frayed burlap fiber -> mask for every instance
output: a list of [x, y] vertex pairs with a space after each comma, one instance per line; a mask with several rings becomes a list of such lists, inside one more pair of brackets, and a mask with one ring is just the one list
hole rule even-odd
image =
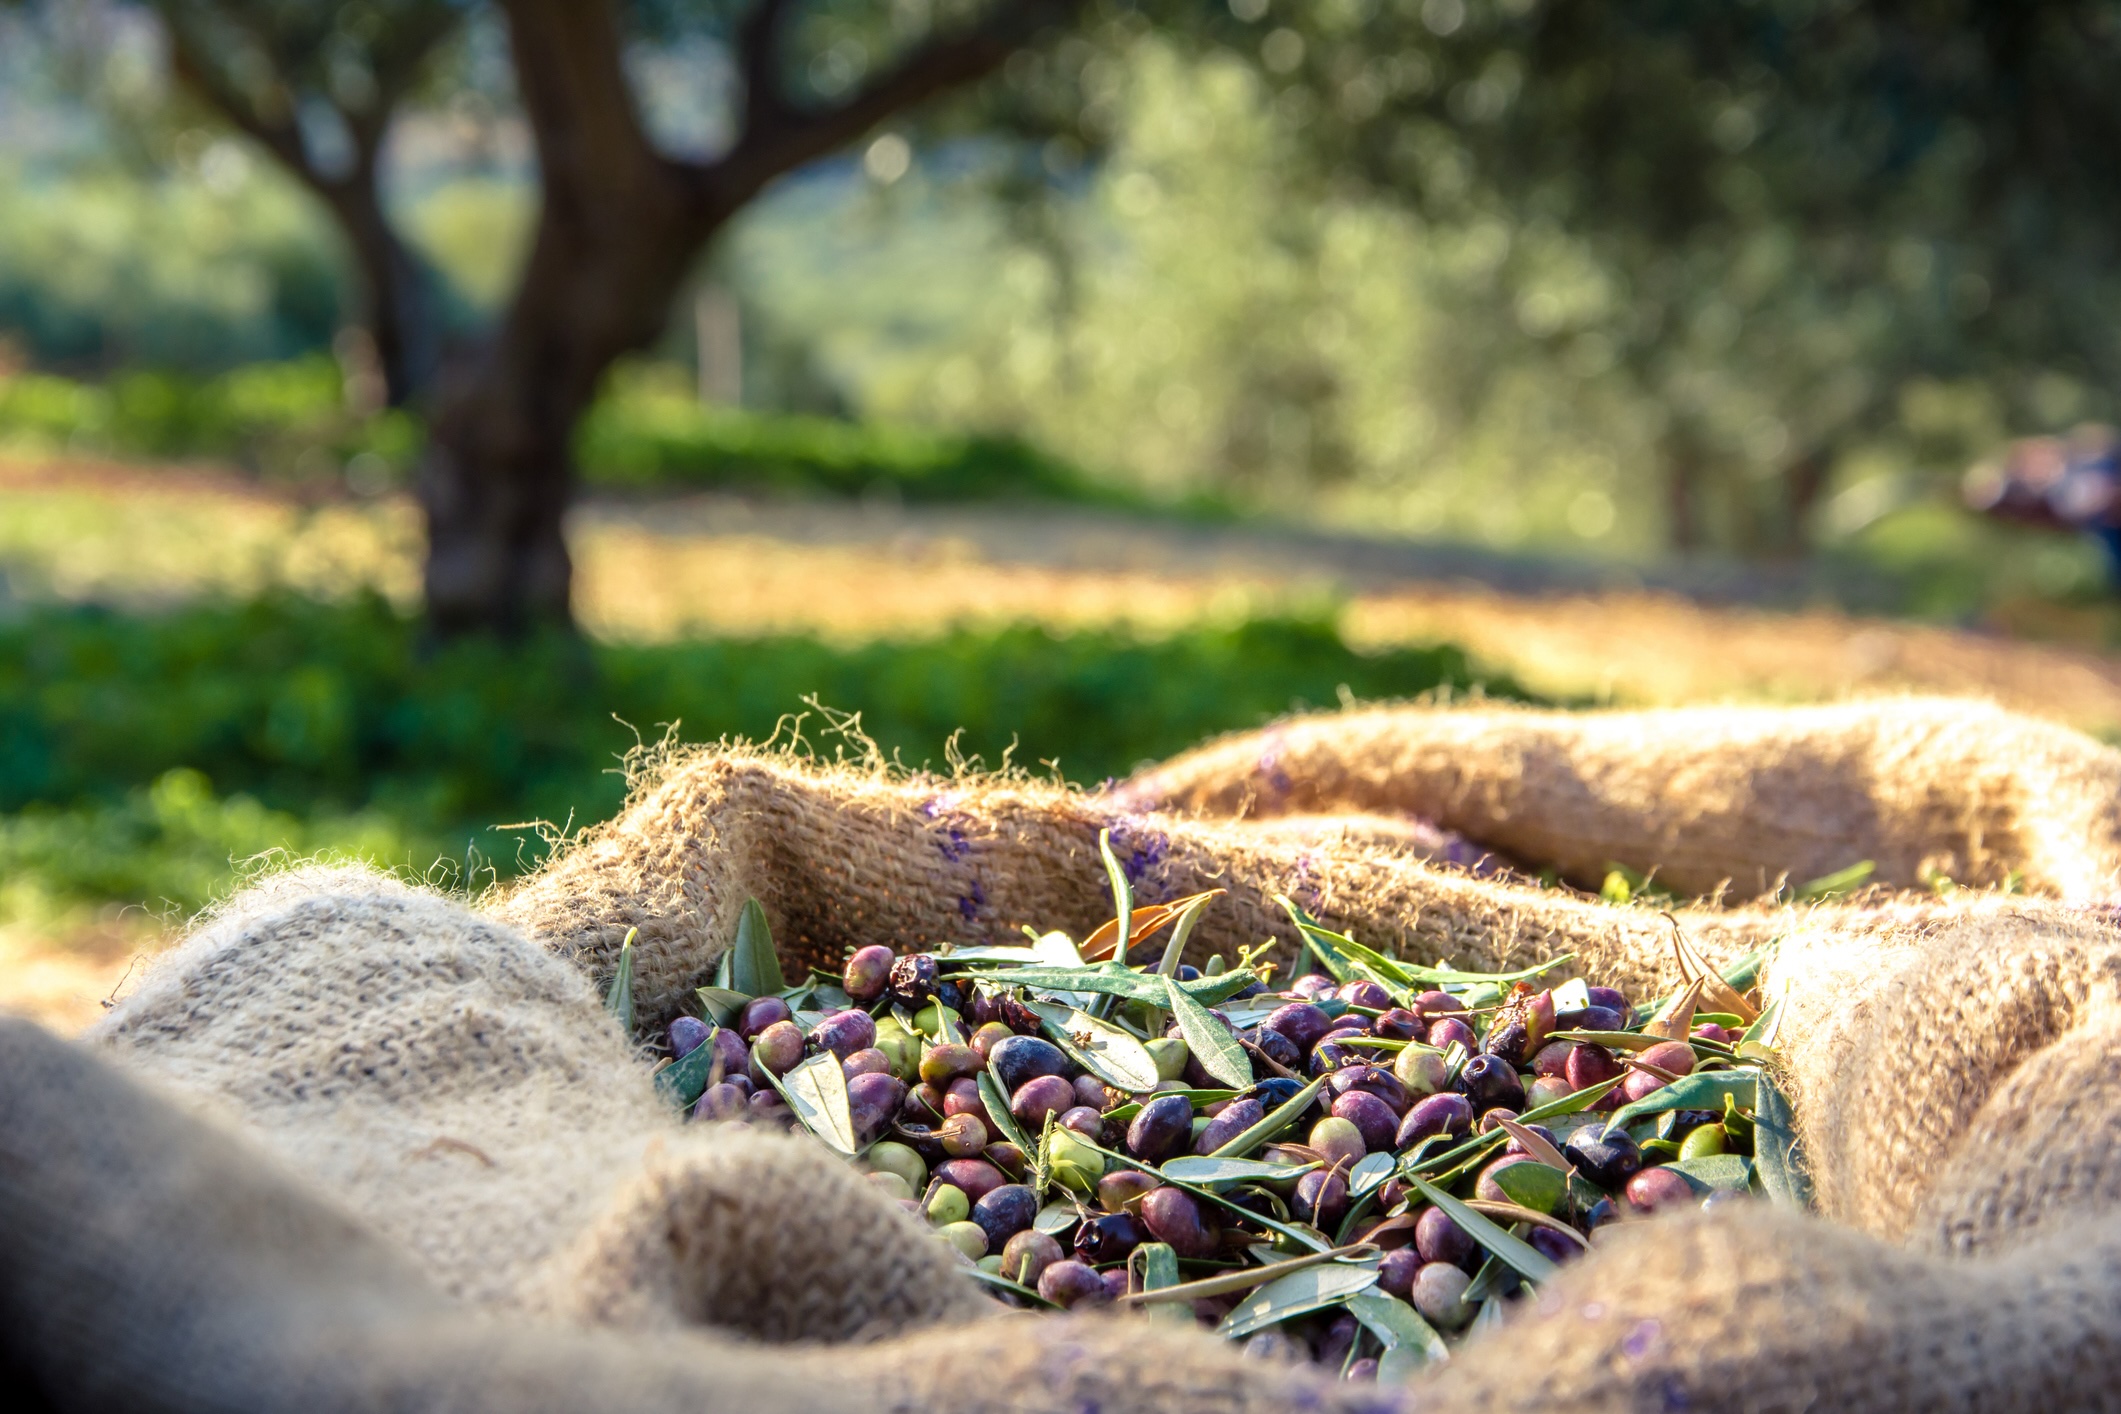
[[[2103, 904], [2113, 848], [2113, 753], [1985, 708], [1923, 703], [1796, 711], [1549, 716], [1484, 709], [1329, 715], [1218, 744], [1099, 796], [1019, 780], [910, 778], [736, 750], [672, 760], [617, 819], [481, 910], [353, 868], [283, 874], [203, 919], [81, 1046], [15, 1023], [0, 1028], [0, 1299], [10, 1380], [59, 1409], [350, 1408], [1027, 1411], [1977, 1409], [2121, 1408], [2121, 941]], [[1210, 1337], [1142, 1318], [1000, 1315], [905, 1214], [805, 1139], [681, 1124], [652, 1097], [650, 1055], [619, 1034], [598, 999], [619, 939], [634, 926], [643, 1020], [660, 1024], [713, 972], [745, 896], [760, 898], [791, 965], [836, 960], [851, 944], [1007, 940], [1024, 923], [1085, 933], [1110, 911], [1095, 841], [1106, 827], [1143, 900], [1228, 889], [1193, 941], [1199, 956], [1288, 933], [1275, 894], [1411, 956], [1487, 966], [1562, 951], [1644, 995], [1674, 979], [1665, 917], [1437, 863], [1411, 814], [1457, 830], [1531, 868], [1599, 871], [1611, 859], [1728, 899], [1872, 857], [1883, 880], [2008, 878], [2032, 895], [1892, 893], [1817, 908], [1699, 903], [1674, 915], [1713, 959], [1778, 942], [1764, 988], [1785, 998], [1784, 1049], [1819, 1212], [1751, 1206], [1615, 1228], [1506, 1324], [1407, 1389], [1332, 1384], [1312, 1371], [1246, 1361]], [[1319, 783], [1261, 806], [1260, 759], [1296, 783], [1287, 740]], [[1686, 779], [1723, 792], [1674, 834], [1655, 817], [1687, 806]], [[1374, 753], [1432, 765], [1404, 790], [1362, 763]], [[1797, 761], [1822, 778], [1796, 793]]]

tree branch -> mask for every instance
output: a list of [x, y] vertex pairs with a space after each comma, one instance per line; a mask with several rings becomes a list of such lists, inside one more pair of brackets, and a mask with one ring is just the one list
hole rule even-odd
[[[1084, 0], [1002, 0], [993, 16], [967, 32], [929, 40], [844, 103], [814, 112], [793, 111], [782, 105], [767, 115], [754, 114], [734, 149], [716, 163], [688, 168], [697, 192], [717, 206], [740, 204], [774, 178], [846, 145], [889, 117], [944, 92], [974, 83], [993, 72], [1044, 23], [1061, 20], [1080, 7]], [[775, 8], [779, 0], [761, 0], [757, 13]]]
[[779, 84], [780, 37], [790, 0], [757, 0], [738, 30], [736, 47], [740, 72], [745, 86], [745, 132], [783, 119], [788, 109]]

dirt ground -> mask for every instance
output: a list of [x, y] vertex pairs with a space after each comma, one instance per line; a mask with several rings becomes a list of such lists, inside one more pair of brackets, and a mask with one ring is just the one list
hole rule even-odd
[[[766, 504], [703, 495], [649, 505], [605, 502], [581, 507], [571, 523], [583, 624], [607, 639], [652, 640], [693, 633], [814, 633], [839, 642], [920, 636], [949, 625], [1032, 621], [1061, 629], [1125, 623], [1152, 635], [1201, 619], [1332, 602], [1358, 648], [1452, 640], [1488, 667], [1553, 696], [1628, 706], [1730, 700], [1813, 701], [1892, 691], [1976, 695], [2106, 736], [2121, 733], [2121, 657], [2092, 648], [1810, 609], [1796, 613], [1707, 601], [1673, 587], [1468, 551], [1242, 528], [1165, 524], [1070, 511]], [[324, 595], [372, 587], [409, 606], [417, 596], [418, 517], [405, 499], [304, 501], [224, 474], [48, 463], [0, 466], [0, 597], [94, 599], [145, 607], [203, 594], [246, 594], [277, 582]], [[159, 932], [101, 921], [60, 938], [0, 926], [0, 1004], [72, 1029], [86, 1023]]]

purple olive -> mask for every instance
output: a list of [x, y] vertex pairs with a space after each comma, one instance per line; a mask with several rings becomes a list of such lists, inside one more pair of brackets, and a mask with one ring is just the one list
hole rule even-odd
[[1427, 1097], [1410, 1108], [1395, 1136], [1394, 1147], [1405, 1150], [1434, 1135], [1463, 1135], [1470, 1131], [1474, 1117], [1471, 1104], [1461, 1095], [1449, 1091]]
[[939, 984], [939, 964], [931, 954], [915, 954], [895, 959], [889, 972], [887, 987], [894, 999], [910, 1009], [918, 1009], [935, 995]]
[[1558, 1231], [1543, 1225], [1533, 1225], [1524, 1237], [1528, 1244], [1552, 1261], [1558, 1264], [1583, 1255], [1584, 1248]]
[[1455, 1087], [1482, 1110], [1504, 1106], [1514, 1111], [1522, 1109], [1524, 1097], [1523, 1085], [1516, 1071], [1505, 1061], [1495, 1055], [1475, 1055], [1462, 1067]]
[[1209, 1122], [1195, 1139], [1193, 1149], [1196, 1154], [1209, 1155], [1232, 1141], [1265, 1118], [1265, 1109], [1258, 1100], [1247, 1097], [1233, 1101]]
[[1330, 1075], [1346, 1065], [1364, 1063], [1369, 1060], [1368, 1053], [1328, 1040], [1321, 1042], [1311, 1050], [1307, 1070], [1313, 1077]]
[[1185, 1096], [1167, 1094], [1155, 1096], [1145, 1103], [1130, 1124], [1126, 1138], [1126, 1152], [1148, 1163], [1157, 1163], [1184, 1152], [1191, 1138], [1192, 1108]]
[[1519, 1112], [1506, 1106], [1496, 1106], [1482, 1112], [1475, 1126], [1475, 1132], [1479, 1134], [1491, 1133], [1501, 1127], [1500, 1121], [1504, 1119], [1517, 1120]]
[[1093, 1075], [1086, 1074], [1075, 1078], [1072, 1082], [1077, 1105], [1090, 1107], [1100, 1113], [1115, 1106], [1103, 1082]]
[[1380, 1038], [1400, 1040], [1422, 1040], [1426, 1033], [1426, 1026], [1419, 1014], [1404, 1008], [1392, 1008], [1385, 1011], [1371, 1023], [1371, 1034]]
[[1577, 1047], [1577, 1043], [1566, 1041], [1548, 1041], [1534, 1055], [1530, 1066], [1534, 1074], [1541, 1077], [1564, 1077], [1567, 1073], [1569, 1059]]
[[748, 1067], [749, 1048], [744, 1038], [735, 1030], [724, 1027], [715, 1030], [709, 1041], [715, 1052], [715, 1057], [721, 1064], [725, 1077], [742, 1075]]
[[1014, 1034], [1006, 1025], [998, 1021], [990, 1021], [980, 1025], [968, 1038], [968, 1043], [983, 1056], [990, 1059], [994, 1047]]
[[1391, 1108], [1396, 1120], [1411, 1106], [1413, 1099], [1406, 1087], [1391, 1071], [1374, 1064], [1346, 1067], [1335, 1073], [1328, 1087], [1337, 1096], [1353, 1090], [1366, 1091], [1375, 1095]]
[[847, 1083], [849, 1110], [858, 1141], [865, 1143], [877, 1136], [898, 1112], [903, 1101], [904, 1087], [895, 1077], [887, 1073], [866, 1073], [850, 1078]]
[[743, 1040], [753, 1041], [771, 1025], [792, 1020], [793, 1013], [787, 1002], [776, 996], [762, 996], [753, 999], [745, 1005], [740, 1014], [737, 1029]]
[[1314, 973], [1298, 978], [1291, 986], [1286, 994], [1308, 1000], [1333, 993], [1336, 986], [1332, 978], [1323, 974]]
[[1281, 1032], [1260, 1027], [1247, 1034], [1248, 1038], [1261, 1054], [1283, 1068], [1293, 1071], [1300, 1070], [1304, 1063], [1304, 1056], [1300, 1048], [1287, 1036]]
[[709, 1034], [709, 1027], [703, 1020], [689, 1016], [679, 1016], [671, 1022], [667, 1034], [669, 1048], [673, 1057], [682, 1058], [705, 1042]]
[[1329, 1369], [1337, 1369], [1346, 1362], [1357, 1337], [1359, 1326], [1352, 1314], [1343, 1311], [1332, 1319], [1316, 1342], [1315, 1361]]
[[1025, 1286], [1036, 1288], [1044, 1271], [1065, 1258], [1065, 1252], [1056, 1239], [1047, 1234], [1034, 1231], [1020, 1231], [1008, 1239], [1002, 1250], [1001, 1276]]
[[1444, 1263], [1470, 1267], [1482, 1251], [1471, 1237], [1447, 1214], [1438, 1208], [1431, 1206], [1423, 1210], [1416, 1223], [1414, 1248], [1423, 1262]]
[[946, 1117], [944, 1095], [938, 1088], [924, 1082], [913, 1086], [907, 1093], [901, 1108], [902, 1118], [909, 1123], [927, 1125], [938, 1123]]
[[1332, 1111], [1333, 1116], [1353, 1122], [1361, 1133], [1365, 1148], [1370, 1152], [1391, 1151], [1401, 1118], [1386, 1103], [1375, 1094], [1365, 1090], [1350, 1090], [1334, 1101]]
[[1038, 1278], [1036, 1290], [1042, 1298], [1065, 1309], [1075, 1309], [1107, 1304], [1113, 1299], [1099, 1273], [1092, 1267], [1080, 1261], [1065, 1259], [1048, 1265]]
[[876, 1024], [866, 1013], [859, 1010], [848, 1009], [827, 1014], [810, 1033], [810, 1040], [822, 1051], [829, 1050], [843, 1060], [854, 1052], [873, 1047], [877, 1038]]
[[1465, 1009], [1464, 1003], [1458, 998], [1442, 990], [1432, 990], [1420, 994], [1415, 1000], [1413, 1009], [1427, 1018], [1449, 1013], [1462, 1013]]
[[880, 999], [888, 986], [895, 956], [890, 948], [879, 945], [869, 945], [855, 950], [849, 957], [843, 970], [842, 985], [850, 999], [866, 1007]]
[[1154, 1189], [1142, 1199], [1138, 1210], [1142, 1223], [1156, 1239], [1169, 1245], [1180, 1258], [1199, 1259], [1213, 1256], [1219, 1245], [1219, 1234], [1206, 1222], [1201, 1206], [1190, 1193], [1167, 1186]]
[[1124, 1265], [1100, 1272], [1100, 1277], [1105, 1287], [1108, 1298], [1114, 1301], [1129, 1294], [1130, 1276]]
[[1028, 1160], [1020, 1147], [1009, 1141], [997, 1141], [989, 1144], [981, 1156], [1010, 1178], [1023, 1178], [1028, 1171]]
[[1404, 1299], [1410, 1294], [1415, 1275], [1424, 1260], [1423, 1254], [1413, 1247], [1404, 1247], [1385, 1253], [1378, 1266], [1378, 1288], [1389, 1295]]
[[1298, 1181], [1292, 1207], [1296, 1217], [1329, 1234], [1345, 1216], [1348, 1203], [1348, 1187], [1344, 1178], [1337, 1172], [1313, 1170], [1304, 1174]]
[[748, 1092], [740, 1086], [726, 1081], [707, 1088], [702, 1094], [692, 1112], [694, 1118], [701, 1120], [732, 1120], [745, 1117], [748, 1106]]
[[1031, 1228], [1040, 1206], [1032, 1188], [1018, 1184], [1005, 1184], [992, 1190], [973, 1204], [971, 1219], [987, 1234], [989, 1251], [1000, 1251], [1011, 1238]]
[[991, 1132], [999, 1132], [999, 1127], [993, 1120], [986, 1106], [985, 1099], [975, 1079], [961, 1078], [950, 1082], [943, 1090], [943, 1113], [945, 1117], [960, 1114], [968, 1114], [979, 1118]]
[[1050, 1042], [1035, 1036], [1014, 1036], [994, 1044], [989, 1053], [989, 1062], [996, 1077], [1005, 1090], [1012, 1095], [1031, 1080], [1041, 1077], [1064, 1077], [1072, 1067], [1065, 1053]]
[[1668, 1168], [1657, 1167], [1642, 1170], [1626, 1182], [1624, 1195], [1629, 1206], [1639, 1213], [1652, 1213], [1693, 1204], [1695, 1193], [1693, 1187], [1682, 1175]]
[[1040, 1129], [1048, 1115], [1058, 1116], [1074, 1106], [1074, 1092], [1069, 1082], [1057, 1076], [1046, 1075], [1033, 1078], [1015, 1091], [1010, 1100], [1010, 1111], [1017, 1121], [1032, 1131]]
[[1430, 1023], [1428, 1044], [1439, 1050], [1448, 1050], [1451, 1045], [1457, 1044], [1470, 1053], [1478, 1049], [1478, 1040], [1470, 1026], [1452, 1016]]
[[1574, 1023], [1571, 1029], [1587, 1031], [1599, 1031], [1614, 1032], [1627, 1029], [1628, 1017], [1623, 1011], [1594, 1006], [1586, 1009]]
[[986, 1066], [986, 1062], [975, 1049], [966, 1044], [946, 1042], [925, 1048], [919, 1068], [920, 1080], [944, 1088], [954, 1079], [976, 1077]]
[[1330, 1019], [1322, 1009], [1308, 1003], [1298, 1002], [1279, 1007], [1260, 1023], [1262, 1029], [1277, 1031], [1294, 1043], [1299, 1051], [1308, 1053], [1330, 1028]]
[[1564, 1146], [1565, 1155], [1592, 1182], [1602, 1188], [1616, 1189], [1629, 1182], [1642, 1168], [1642, 1154], [1634, 1139], [1621, 1129], [1602, 1130], [1602, 1126], [1592, 1125], [1573, 1130]]
[[1624, 1014], [1630, 1011], [1630, 1005], [1624, 993], [1618, 989], [1605, 986], [1592, 986], [1587, 988], [1588, 1001], [1592, 1007], [1605, 1008]]
[[762, 1088], [748, 1097], [746, 1104], [748, 1117], [755, 1121], [783, 1123], [793, 1119], [792, 1114], [776, 1092], [769, 1088]]
[[991, 1164], [981, 1159], [971, 1158], [949, 1159], [935, 1168], [935, 1176], [964, 1192], [969, 1200], [975, 1204], [1005, 1183], [1005, 1176]]
[[802, 1060], [804, 1052], [804, 1040], [801, 1030], [791, 1021], [778, 1021], [759, 1033], [752, 1045], [752, 1060], [760, 1067], [774, 1075], [784, 1074]]
[[1097, 1266], [1124, 1259], [1142, 1240], [1142, 1230], [1131, 1215], [1121, 1211], [1090, 1218], [1078, 1225], [1073, 1242], [1075, 1254], [1081, 1260]]
[[863, 1074], [893, 1074], [890, 1059], [881, 1050], [871, 1047], [856, 1051], [844, 1058], [842, 1062], [843, 1074], [849, 1078]]
[[961, 1113], [947, 1118], [936, 1130], [937, 1138], [946, 1154], [951, 1158], [975, 1158], [981, 1155], [989, 1143], [989, 1135], [984, 1124], [976, 1116]]
[[1121, 1168], [1105, 1174], [1098, 1182], [1098, 1203], [1106, 1212], [1118, 1212], [1127, 1210], [1161, 1186], [1155, 1177], [1137, 1170]]
[[1572, 1090], [1584, 1089], [1621, 1075], [1623, 1070], [1615, 1058], [1603, 1047], [1589, 1044], [1581, 1044], [1574, 1047], [1568, 1058], [1565, 1077]]
[[1103, 1144], [1104, 1122], [1098, 1110], [1089, 1106], [1075, 1105], [1058, 1115], [1057, 1123], [1097, 1143]]
[[1388, 1010], [1393, 1006], [1392, 998], [1383, 986], [1373, 981], [1360, 980], [1338, 987], [1336, 994], [1339, 999], [1351, 1006], [1381, 1012]]

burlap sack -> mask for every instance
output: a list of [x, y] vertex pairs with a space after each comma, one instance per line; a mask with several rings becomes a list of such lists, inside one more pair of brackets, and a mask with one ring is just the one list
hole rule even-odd
[[2071, 730], [1970, 701], [1891, 699], [1803, 708], [1694, 708], [1612, 713], [1553, 713], [1494, 706], [1477, 709], [1397, 707], [1307, 716], [1215, 742], [1137, 775], [1114, 793], [1127, 806], [1229, 819], [1344, 810], [1417, 815], [1594, 889], [1614, 861], [1648, 873], [1683, 895], [1756, 895], [1872, 860], [1878, 884], [1914, 889], [1939, 875], [1976, 888], [2006, 885], [2076, 901], [2112, 897], [2121, 878], [2121, 757]]
[[2017, 899], [1685, 916], [1715, 951], [1790, 932], [1767, 984], [1790, 998], [1790, 1071], [1824, 1216], [1753, 1210], [1621, 1229], [1496, 1333], [1410, 1392], [1330, 1385], [1315, 1373], [1243, 1363], [1212, 1339], [1134, 1319], [979, 1317], [928, 1237], [804, 1141], [684, 1128], [650, 1101], [646, 1070], [603, 1015], [590, 977], [628, 922], [642, 926], [641, 995], [660, 1017], [711, 971], [743, 892], [764, 898], [794, 963], [858, 941], [1000, 936], [1018, 919], [1082, 931], [1101, 914], [1095, 828], [1110, 822], [1148, 899], [1214, 882], [1233, 890], [1218, 946], [1277, 927], [1268, 895], [1307, 884], [1325, 916], [1426, 955], [1485, 962], [1571, 945], [1591, 972], [1658, 985], [1665, 923], [1649, 910], [1611, 908], [1433, 868], [1385, 838], [1256, 838], [1242, 826], [1131, 815], [1118, 804], [1017, 783], [889, 781], [739, 753], [694, 759], [488, 916], [357, 871], [290, 875], [214, 916], [107, 1020], [86, 1055], [16, 1027], [0, 1034], [13, 1084], [0, 1094], [0, 1287], [8, 1362], [59, 1407], [550, 1407], [837, 1408], [1119, 1410], [1406, 1405], [1442, 1409], [2095, 1408], [2121, 1401], [2114, 1152], [2117, 937], [2102, 914]]

